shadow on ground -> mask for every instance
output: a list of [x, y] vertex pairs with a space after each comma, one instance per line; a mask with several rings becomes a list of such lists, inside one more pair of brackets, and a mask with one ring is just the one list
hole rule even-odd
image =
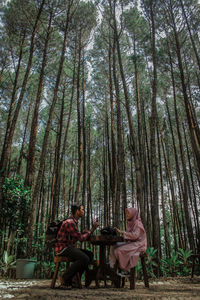
[[77, 299], [98, 300], [102, 299], [117, 300], [129, 299], [134, 300], [148, 300], [162, 300], [169, 299], [173, 300], [188, 299], [186, 300], [200, 299], [200, 277], [196, 277], [192, 280], [188, 277], [182, 277], [178, 278], [162, 278], [154, 280], [150, 280], [150, 288], [148, 289], [144, 287], [143, 282], [137, 281], [135, 290], [129, 290], [129, 282], [127, 281], [124, 288], [119, 289], [113, 288], [110, 285], [105, 289], [102, 282], [100, 288], [96, 289], [94, 283], [88, 288], [65, 290], [60, 290], [57, 285], [55, 289], [50, 289], [50, 280], [0, 280], [0, 299], [6, 299], [41, 300], [64, 300], [71, 299], [69, 300]]

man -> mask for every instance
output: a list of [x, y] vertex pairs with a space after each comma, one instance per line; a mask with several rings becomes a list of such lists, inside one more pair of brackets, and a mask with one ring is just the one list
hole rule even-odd
[[87, 231], [85, 230], [82, 234], [78, 229], [78, 219], [84, 216], [84, 209], [83, 205], [73, 204], [71, 207], [72, 216], [70, 217], [62, 223], [61, 227], [58, 232], [57, 237], [57, 241], [55, 247], [55, 254], [59, 256], [65, 256], [72, 260], [73, 262], [67, 270], [60, 279], [61, 283], [61, 287], [68, 288], [72, 288], [72, 279], [75, 274], [79, 272], [81, 278], [82, 273], [88, 268], [88, 264], [92, 261], [93, 257], [93, 253], [91, 251], [80, 249], [75, 247], [76, 241], [86, 241], [99, 225], [99, 223], [95, 222], [91, 230]]

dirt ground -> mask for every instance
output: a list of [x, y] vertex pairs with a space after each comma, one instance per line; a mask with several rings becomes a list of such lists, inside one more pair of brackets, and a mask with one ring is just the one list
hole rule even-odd
[[174, 300], [185, 299], [189, 300], [200, 299], [200, 276], [196, 276], [193, 280], [188, 277], [172, 278], [162, 278], [154, 280], [150, 279], [150, 289], [145, 288], [142, 281], [136, 281], [136, 290], [129, 290], [129, 281], [126, 281], [125, 287], [120, 289], [112, 288], [108, 281], [108, 286], [106, 289], [101, 281], [100, 288], [96, 289], [94, 282], [87, 290], [83, 285], [83, 289], [60, 290], [57, 285], [55, 289], [50, 289], [50, 280], [0, 280], [0, 299], [4, 299], [43, 300], [52, 300], [83, 299], [98, 300], [103, 299], [118, 300], [127, 299], [136, 300], [134, 299], [143, 300], [154, 300], [165, 300], [169, 299]]

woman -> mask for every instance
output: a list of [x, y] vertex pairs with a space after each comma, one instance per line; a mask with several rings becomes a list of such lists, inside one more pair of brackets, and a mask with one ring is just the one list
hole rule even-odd
[[145, 251], [147, 247], [146, 233], [140, 217], [139, 213], [136, 208], [127, 208], [125, 212], [126, 214], [127, 226], [127, 230], [123, 232], [120, 229], [116, 228], [117, 232], [123, 235], [125, 242], [120, 244], [116, 246], [111, 249], [110, 258], [110, 265], [112, 269], [117, 259], [118, 260], [120, 268], [121, 269], [129, 272], [131, 268], [135, 267], [138, 262], [140, 253]]

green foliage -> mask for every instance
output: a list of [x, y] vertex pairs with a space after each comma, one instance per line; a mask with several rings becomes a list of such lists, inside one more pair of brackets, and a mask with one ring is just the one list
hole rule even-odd
[[10, 254], [9, 256], [7, 251], [4, 251], [2, 259], [0, 261], [0, 272], [1, 272], [3, 276], [7, 276], [8, 275], [8, 271], [11, 269], [15, 268], [16, 264], [15, 256], [11, 255]]
[[181, 260], [185, 265], [188, 263], [188, 259], [191, 257], [192, 253], [192, 251], [190, 250], [186, 250], [188, 249], [184, 250], [181, 248], [177, 249], [179, 250], [179, 253], [178, 253]]
[[142, 277], [142, 266], [140, 261], [139, 261], [136, 267], [137, 278], [138, 277], [140, 280]]
[[24, 34], [27, 30], [28, 33], [31, 29], [30, 23], [28, 17], [32, 15], [32, 16], [35, 15], [36, 11], [36, 7], [34, 6], [34, 2], [30, 1], [22, 0], [14, 0], [12, 1], [8, 1], [7, 5], [4, 6], [4, 12], [3, 19], [2, 17], [6, 29], [10, 35], [21, 35], [18, 33], [23, 32]]
[[52, 277], [52, 273], [53, 273], [55, 268], [55, 264], [52, 259], [52, 261], [47, 261], [49, 262], [43, 261], [37, 261], [36, 264], [36, 274], [37, 272], [40, 278], [51, 279]]
[[152, 277], [155, 277], [154, 273], [154, 269], [158, 266], [156, 262], [157, 253], [157, 249], [156, 249], [152, 247], [148, 247], [146, 251], [147, 255], [148, 255], [146, 261], [147, 266], [147, 270], [148, 274]]
[[[191, 262], [190, 257], [191, 259], [192, 251], [190, 250], [184, 250], [180, 248], [179, 248], [177, 253], [174, 251], [172, 252], [171, 257], [161, 259], [160, 266], [162, 272], [164, 276], [186, 276], [190, 274], [191, 270]], [[146, 261], [146, 266], [149, 278], [150, 277], [155, 277], [154, 271], [158, 266], [157, 261], [156, 263], [157, 250], [152, 247], [148, 247], [146, 251], [148, 255], [145, 261]], [[136, 267], [137, 274], [138, 278], [142, 279], [142, 266], [140, 261], [139, 261]]]
[[172, 252], [171, 257], [161, 259], [161, 269], [163, 273], [164, 276], [174, 276], [178, 275], [183, 276], [189, 275], [189, 274], [191, 271], [191, 262], [190, 258], [192, 254], [192, 251], [190, 250], [184, 250], [180, 248], [179, 248], [177, 253], [174, 251]]
[[[156, 261], [156, 257], [157, 249], [156, 249], [152, 247], [148, 247], [146, 251], [147, 255], [148, 255], [145, 261], [146, 265], [147, 272], [149, 277], [155, 277], [154, 270], [158, 265], [157, 265]], [[140, 279], [142, 276], [142, 266], [140, 261], [139, 261], [136, 267], [137, 274]]]
[[5, 178], [3, 186], [3, 203], [1, 213], [1, 217], [9, 222], [12, 227], [13, 228], [18, 227], [16, 228], [20, 227], [21, 221], [23, 216], [27, 211], [30, 201], [30, 188], [24, 186], [24, 181], [21, 177], [17, 176], [14, 178]]
[[178, 254], [173, 251], [171, 257], [165, 259], [161, 259], [161, 269], [165, 277], [166, 276], [168, 275], [173, 276], [178, 273], [178, 271], [177, 269], [180, 264], [180, 262], [178, 258]]
[[190, 250], [184, 250], [180, 248], [179, 247], [178, 255], [180, 260], [180, 264], [181, 270], [182, 275], [189, 275], [189, 274], [191, 271], [191, 262], [190, 257], [191, 259], [192, 251]]

